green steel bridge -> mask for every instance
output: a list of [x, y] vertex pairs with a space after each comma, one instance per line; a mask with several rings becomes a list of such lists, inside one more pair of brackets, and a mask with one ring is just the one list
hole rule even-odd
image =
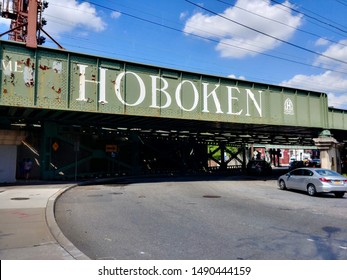
[[[231, 159], [236, 159], [244, 169], [250, 146], [257, 144], [275, 147], [298, 147], [317, 148], [325, 151], [326, 166], [334, 169], [338, 166], [345, 151], [344, 144], [347, 140], [347, 111], [328, 107], [327, 95], [322, 92], [316, 92], [171, 69], [44, 47], [28, 48], [25, 44], [8, 41], [0, 41], [1, 73], [0, 104], [0, 179], [21, 175], [21, 159], [34, 158], [35, 176], [42, 179], [62, 179], [93, 176], [104, 174], [111, 176], [122, 174], [134, 175], [163, 172], [207, 172], [209, 159], [217, 162], [220, 170], [226, 170]], [[218, 159], [214, 156], [218, 150], [229, 155], [229, 159]]]

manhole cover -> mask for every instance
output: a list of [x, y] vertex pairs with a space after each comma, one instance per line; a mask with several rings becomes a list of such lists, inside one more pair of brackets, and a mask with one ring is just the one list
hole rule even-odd
[[23, 197], [14, 197], [16, 198], [11, 198], [11, 200], [28, 200], [31, 198]]
[[285, 208], [279, 208], [280, 210], [287, 211], [291, 211], [293, 209]]
[[115, 195], [122, 195], [124, 193], [120, 192], [113, 192], [110, 194]]
[[102, 197], [104, 195], [100, 195], [97, 194], [93, 195], [87, 195], [87, 197]]
[[202, 197], [207, 198], [219, 198], [222, 196], [214, 195], [205, 195]]

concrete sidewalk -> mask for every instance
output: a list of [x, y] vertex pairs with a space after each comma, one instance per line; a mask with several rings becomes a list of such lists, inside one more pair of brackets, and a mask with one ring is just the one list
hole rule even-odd
[[60, 260], [89, 259], [72, 244], [61, 232], [55, 220], [54, 213], [54, 205], [55, 201], [62, 193], [76, 184], [47, 184], [31, 185], [5, 186], [0, 186], [0, 260]]

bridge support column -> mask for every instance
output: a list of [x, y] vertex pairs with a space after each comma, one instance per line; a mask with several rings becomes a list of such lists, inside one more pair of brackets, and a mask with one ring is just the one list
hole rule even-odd
[[314, 138], [315, 145], [316, 145], [320, 152], [321, 166], [323, 168], [325, 168], [333, 170], [338, 172], [341, 173], [341, 166], [340, 153], [339, 148], [340, 150], [341, 145], [336, 139], [332, 137], [330, 131], [326, 130], [324, 130], [319, 136], [318, 138]]
[[220, 143], [221, 157], [220, 170], [222, 171], [226, 171], [227, 169], [227, 162], [225, 160], [225, 154], [226, 148], [225, 143]]
[[22, 140], [25, 140], [26, 135], [24, 131], [10, 130], [0, 130], [0, 183], [11, 183], [16, 181], [17, 154], [17, 146], [21, 144]]
[[[247, 156], [246, 158], [247, 151], [247, 147], [244, 143], [242, 146], [242, 170], [245, 171], [246, 171], [247, 165]], [[253, 149], [253, 145], [252, 143], [251, 150], [252, 148]], [[253, 150], [252, 150], [252, 154], [253, 154]]]
[[139, 158], [140, 152], [140, 144], [142, 140], [141, 139], [136, 133], [132, 133], [130, 137], [131, 143], [131, 175], [140, 175], [141, 170], [140, 161], [140, 156]]

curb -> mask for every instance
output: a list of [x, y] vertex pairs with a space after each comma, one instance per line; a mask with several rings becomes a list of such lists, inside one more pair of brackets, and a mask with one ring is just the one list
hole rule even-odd
[[73, 245], [65, 236], [61, 231], [56, 221], [55, 216], [55, 203], [58, 198], [65, 192], [79, 185], [74, 185], [63, 188], [49, 198], [47, 202], [45, 215], [46, 217], [46, 222], [51, 233], [59, 245], [70, 255], [77, 260], [90, 260], [90, 258], [88, 257]]

